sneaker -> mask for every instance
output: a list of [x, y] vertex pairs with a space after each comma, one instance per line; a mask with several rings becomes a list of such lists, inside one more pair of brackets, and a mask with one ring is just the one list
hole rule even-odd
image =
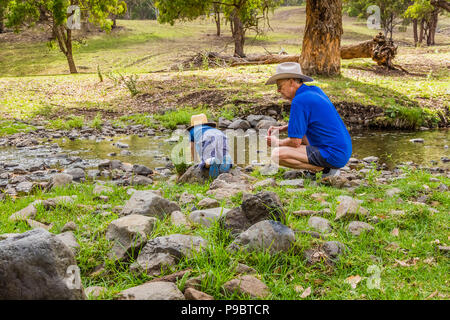
[[340, 169], [334, 169], [330, 168], [329, 170], [330, 171], [326, 173], [322, 173], [322, 178], [327, 178], [338, 177], [340, 174]]
[[326, 178], [336, 177], [340, 175], [340, 170], [338, 169], [326, 168], [321, 171], [317, 172], [314, 172], [308, 171], [303, 174], [303, 177], [308, 179], [315, 180], [317, 179], [317, 173], [321, 172], [322, 174], [321, 178], [323, 179]]

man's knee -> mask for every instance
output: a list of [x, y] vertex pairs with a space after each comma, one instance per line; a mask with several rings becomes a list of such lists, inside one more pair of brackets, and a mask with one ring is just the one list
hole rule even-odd
[[279, 163], [280, 160], [282, 160], [282, 155], [281, 148], [277, 147], [272, 150], [271, 157], [272, 162], [277, 163]]

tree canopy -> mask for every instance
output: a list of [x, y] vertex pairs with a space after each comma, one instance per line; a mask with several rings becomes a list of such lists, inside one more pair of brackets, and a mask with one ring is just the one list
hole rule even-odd
[[38, 20], [44, 20], [48, 24], [57, 40], [60, 50], [65, 54], [69, 64], [70, 72], [75, 73], [77, 72], [72, 54], [72, 30], [67, 24], [68, 18], [75, 12], [70, 9], [70, 6], [76, 5], [83, 11], [87, 11], [89, 15], [89, 21], [108, 31], [111, 30], [113, 22], [108, 18], [110, 14], [116, 15], [125, 12], [126, 8], [125, 2], [118, 0], [104, 0], [100, 1], [94, 0], [11, 0], [6, 2], [6, 26], [13, 28], [18, 33], [23, 27], [35, 24]]
[[170, 23], [172, 26], [176, 20], [184, 21], [189, 20], [193, 20], [200, 16], [209, 14], [213, 9], [214, 5], [220, 5], [223, 12], [226, 18], [231, 21], [232, 32], [235, 43], [235, 55], [240, 56], [245, 56], [243, 50], [245, 39], [245, 32], [249, 29], [253, 29], [260, 32], [260, 20], [268, 21], [268, 13], [283, 3], [283, 0], [188, 0], [159, 0], [154, 3], [159, 10], [158, 22], [163, 23]]

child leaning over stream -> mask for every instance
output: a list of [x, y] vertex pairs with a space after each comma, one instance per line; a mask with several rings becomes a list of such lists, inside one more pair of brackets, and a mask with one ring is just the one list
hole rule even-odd
[[187, 128], [190, 135], [191, 155], [191, 160], [195, 162], [200, 162], [196, 165], [202, 169], [209, 170], [209, 176], [214, 179], [221, 173], [228, 172], [232, 166], [232, 160], [229, 154], [229, 149], [226, 135], [221, 131], [215, 128], [217, 124], [210, 122], [208, 122], [205, 113], [191, 116], [191, 126]]

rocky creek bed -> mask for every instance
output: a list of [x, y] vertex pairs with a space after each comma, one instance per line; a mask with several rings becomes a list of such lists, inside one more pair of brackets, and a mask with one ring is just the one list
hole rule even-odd
[[[290, 298], [327, 297], [327, 277], [333, 278], [333, 270], [347, 270], [342, 261], [358, 266], [357, 255], [366, 263], [411, 268], [421, 261], [442, 273], [449, 248], [447, 244], [449, 201], [449, 179], [448, 158], [443, 154], [438, 165], [430, 167], [409, 162], [390, 168], [377, 157], [351, 158], [339, 178], [315, 181], [304, 178], [303, 171], [281, 169], [269, 175], [270, 167], [254, 165], [237, 166], [229, 173], [221, 175], [213, 182], [192, 168], [178, 178], [169, 157], [162, 152], [155, 155], [159, 166], [152, 167], [139, 163], [130, 163], [114, 158], [129, 151], [129, 145], [112, 139], [116, 134], [155, 137], [164, 144], [171, 144], [171, 131], [149, 129], [143, 126], [120, 128], [105, 125], [100, 132], [90, 128], [68, 131], [52, 131], [41, 127], [31, 133], [20, 133], [0, 139], [0, 150], [12, 150], [22, 156], [13, 161], [0, 161], [0, 216], [3, 227], [0, 233], [0, 270], [22, 270], [18, 273], [6, 272], [0, 276], [0, 299], [83, 299], [87, 298], [116, 299], [226, 299], [240, 297], [256, 299], [287, 298], [280, 287], [290, 287]], [[87, 159], [66, 152], [54, 141], [106, 141], [117, 149], [108, 159]], [[421, 217], [431, 225], [444, 223], [444, 230], [432, 229], [429, 235], [441, 239], [423, 246], [416, 243], [423, 251], [411, 248], [411, 243], [394, 241], [399, 233], [411, 238], [417, 237], [415, 225], [422, 225]], [[263, 130], [275, 123], [270, 119], [261, 117], [252, 123], [249, 119], [226, 123], [226, 128]], [[325, 277], [304, 278], [301, 273], [317, 269]], [[261, 263], [271, 257], [280, 263], [273, 268]], [[82, 272], [68, 278], [67, 270], [75, 265]], [[439, 283], [435, 297], [449, 297]], [[122, 280], [115, 284], [114, 277], [125, 278], [130, 273], [134, 281]], [[370, 242], [383, 239], [372, 254]], [[302, 272], [289, 273], [299, 262]], [[380, 247], [385, 252], [396, 252], [392, 257], [379, 253]], [[33, 258], [25, 253], [33, 247]], [[204, 262], [209, 255], [215, 262]], [[311, 296], [311, 280], [315, 287]], [[288, 276], [274, 276], [285, 272]], [[360, 250], [367, 251], [361, 258]], [[226, 267], [219, 265], [226, 260]]]

